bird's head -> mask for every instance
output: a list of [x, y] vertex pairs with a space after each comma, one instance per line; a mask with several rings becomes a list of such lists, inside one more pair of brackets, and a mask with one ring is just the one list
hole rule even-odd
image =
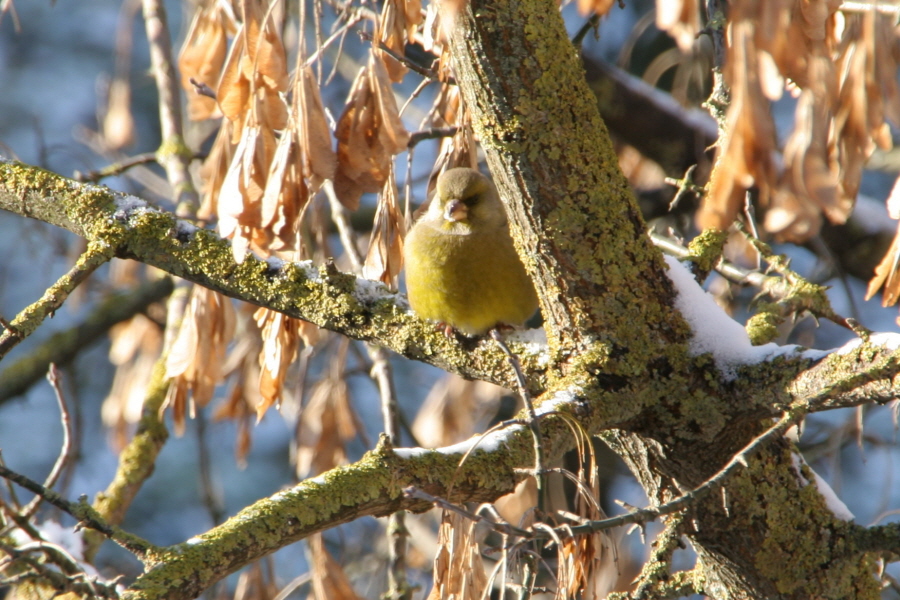
[[455, 231], [461, 233], [499, 227], [506, 223], [506, 215], [495, 187], [491, 180], [476, 170], [469, 168], [454, 168], [446, 171], [438, 178], [432, 210], [439, 212], [442, 223], [442, 229]]

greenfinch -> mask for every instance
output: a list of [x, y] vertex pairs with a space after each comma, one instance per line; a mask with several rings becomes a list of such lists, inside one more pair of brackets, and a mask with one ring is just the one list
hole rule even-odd
[[427, 211], [409, 231], [405, 244], [405, 268], [409, 302], [418, 316], [442, 323], [448, 336], [453, 328], [467, 335], [480, 335], [499, 325], [520, 325], [535, 313], [538, 303], [534, 287], [513, 245], [505, 211], [493, 182], [478, 171], [470, 168], [452, 168], [441, 174], [437, 181], [435, 195]]

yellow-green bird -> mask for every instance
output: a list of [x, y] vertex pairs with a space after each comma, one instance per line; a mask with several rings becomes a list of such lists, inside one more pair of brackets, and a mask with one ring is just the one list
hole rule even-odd
[[509, 231], [506, 213], [493, 182], [475, 169], [455, 168], [446, 171], [438, 178], [435, 195], [427, 211], [408, 233], [405, 244], [405, 268], [409, 301], [414, 311], [421, 317], [442, 323], [449, 335], [450, 327], [468, 335], [480, 335], [499, 325], [516, 325], [524, 323], [535, 311], [538, 305], [535, 290], [514, 248]]

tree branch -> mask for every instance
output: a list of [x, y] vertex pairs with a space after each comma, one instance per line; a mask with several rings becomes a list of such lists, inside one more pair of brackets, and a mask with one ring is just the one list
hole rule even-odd
[[65, 300], [74, 289], [83, 282], [98, 268], [112, 259], [112, 249], [102, 244], [89, 244], [87, 249], [72, 268], [44, 293], [43, 297], [26, 308], [10, 322], [0, 336], [0, 360], [16, 345], [34, 332], [47, 316], [52, 316], [62, 305]]
[[[135, 259], [240, 300], [267, 307], [353, 338], [377, 343], [410, 359], [422, 361], [469, 378], [489, 381], [513, 388], [514, 374], [502, 352], [486, 337], [453, 342], [437, 332], [433, 324], [415, 317], [409, 310], [404, 296], [388, 292], [382, 285], [336, 271], [333, 266], [316, 269], [311, 262], [289, 263], [273, 259], [266, 262], [251, 255], [241, 264], [235, 263], [229, 243], [211, 231], [198, 229], [168, 213], [151, 208], [137, 198], [89, 184], [82, 184], [31, 166], [10, 162], [0, 162], [0, 208], [57, 225], [91, 240], [108, 240], [118, 257]], [[529, 389], [534, 395], [545, 388], [546, 354], [535, 344], [526, 345], [512, 341], [510, 345], [529, 374]]]
[[0, 404], [5, 402], [23, 393], [46, 374], [50, 364], [66, 365], [81, 351], [98, 340], [115, 324], [125, 320], [146, 309], [149, 305], [166, 297], [174, 289], [171, 278], [165, 277], [158, 280], [147, 283], [131, 292], [118, 292], [111, 294], [99, 303], [94, 311], [81, 323], [68, 330], [52, 335], [26, 356], [0, 372]]
[[153, 564], [159, 557], [159, 548], [134, 535], [126, 533], [120, 529], [105, 522], [86, 501], [76, 502], [68, 501], [59, 494], [47, 488], [25, 476], [15, 472], [5, 466], [0, 465], [0, 476], [13, 482], [44, 499], [45, 501], [77, 519], [79, 524], [90, 528], [102, 533], [110, 539], [129, 551], [146, 563]]

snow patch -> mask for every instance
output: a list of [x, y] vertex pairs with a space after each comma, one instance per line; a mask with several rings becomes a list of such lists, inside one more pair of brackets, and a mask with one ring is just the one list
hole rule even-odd
[[827, 482], [823, 479], [809, 466], [801, 455], [795, 452], [792, 456], [793, 467], [802, 486], [809, 485], [810, 482], [802, 475], [801, 467], [805, 465], [814, 476], [814, 482], [819, 492], [823, 497], [827, 506], [838, 519], [848, 521], [852, 521], [856, 518], [843, 501], [840, 500], [837, 495]]
[[688, 322], [694, 334], [690, 341], [690, 351], [692, 355], [711, 353], [718, 369], [728, 381], [737, 377], [736, 368], [742, 365], [755, 364], [784, 355], [798, 355], [800, 347], [795, 345], [782, 346], [772, 343], [759, 346], [753, 346], [744, 327], [728, 315], [715, 301], [712, 295], [707, 292], [697, 283], [689, 269], [674, 257], [664, 256], [669, 268], [667, 272], [677, 291], [676, 307]]
[[[394, 454], [401, 458], [408, 459], [420, 457], [433, 452], [449, 455], [463, 455], [472, 450], [483, 450], [489, 452], [495, 451], [515, 433], [522, 429], [524, 425], [516, 425], [496, 430], [483, 435], [477, 435], [457, 444], [435, 449], [417, 448], [394, 448]], [[553, 397], [543, 402], [535, 409], [535, 413], [538, 417], [552, 413], [564, 405], [573, 403], [578, 398], [573, 392], [566, 390], [554, 393]]]
[[284, 260], [276, 256], [270, 256], [264, 259], [270, 271], [280, 271], [285, 264]]
[[389, 299], [393, 301], [402, 309], [410, 309], [405, 297], [390, 291], [382, 282], [361, 277], [357, 277], [353, 296], [363, 305], [370, 305], [382, 299]]
[[148, 207], [148, 203], [144, 200], [138, 197], [128, 194], [123, 194], [115, 199], [115, 205], [118, 210], [124, 211], [127, 213], [139, 208], [144, 208]]
[[[892, 332], [872, 334], [867, 341], [874, 346], [880, 346], [890, 351], [894, 351], [900, 348], [900, 334]], [[842, 346], [832, 351], [840, 355], [845, 355], [857, 349], [862, 343], [862, 339], [857, 337], [849, 341]]]

